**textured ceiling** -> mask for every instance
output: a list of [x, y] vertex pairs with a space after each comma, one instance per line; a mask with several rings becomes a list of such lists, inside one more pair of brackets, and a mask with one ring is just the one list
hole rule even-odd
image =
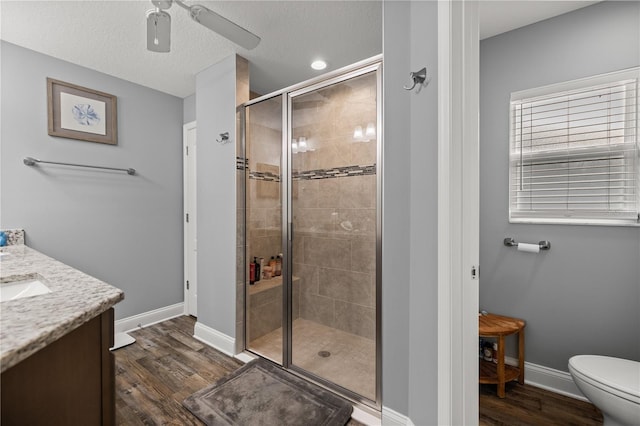
[[153, 7], [152, 2], [141, 0], [27, 1], [1, 0], [0, 5], [0, 37], [5, 41], [181, 97], [195, 93], [195, 74], [233, 53], [246, 57], [251, 63], [252, 91], [267, 93], [312, 77], [321, 73], [310, 68], [311, 60], [322, 56], [328, 63], [328, 71], [381, 53], [382, 35], [382, 18], [381, 1], [190, 1], [189, 4], [202, 4], [262, 37], [261, 45], [249, 51], [239, 47], [190, 19], [186, 11], [174, 4], [168, 11], [172, 18], [171, 53], [154, 53], [146, 50], [146, 11]]
[[[239, 47], [190, 19], [185, 10], [174, 4], [168, 11], [172, 15], [171, 53], [154, 53], [146, 50], [146, 11], [153, 7], [149, 0], [100, 0], [64, 1], [0, 0], [0, 38], [15, 44], [180, 97], [185, 97], [195, 93], [195, 74], [235, 52], [246, 57], [251, 63], [251, 89], [258, 93], [265, 94], [380, 53], [382, 49], [382, 1], [188, 1], [189, 4], [202, 4], [244, 27], [262, 38], [260, 45], [249, 51]], [[480, 32], [484, 38], [594, 3], [582, 1], [484, 1], [480, 2]], [[328, 70], [315, 72], [308, 65], [318, 56], [328, 61]]]

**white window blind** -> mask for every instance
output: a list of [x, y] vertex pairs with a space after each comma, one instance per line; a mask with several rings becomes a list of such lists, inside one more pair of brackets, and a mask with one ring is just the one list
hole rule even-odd
[[512, 94], [510, 110], [510, 159], [509, 206], [511, 222], [549, 223], [638, 224], [640, 209], [640, 164], [638, 134], [638, 78], [640, 69], [628, 70]]

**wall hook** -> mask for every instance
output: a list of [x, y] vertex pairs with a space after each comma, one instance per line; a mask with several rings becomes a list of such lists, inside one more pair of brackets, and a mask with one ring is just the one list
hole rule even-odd
[[403, 86], [405, 90], [412, 90], [418, 86], [415, 93], [419, 93], [422, 87], [426, 86], [431, 79], [427, 80], [427, 71], [425, 67], [416, 72], [410, 72], [410, 77], [414, 84], [409, 87], [407, 86]]
[[216, 139], [217, 142], [221, 144], [224, 144], [229, 142], [229, 132], [219, 133], [221, 139]]

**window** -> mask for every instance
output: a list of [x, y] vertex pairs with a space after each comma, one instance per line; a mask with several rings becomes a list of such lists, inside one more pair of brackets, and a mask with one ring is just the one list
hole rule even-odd
[[640, 225], [640, 165], [638, 133], [638, 86], [640, 67], [627, 70], [515, 93], [511, 94], [510, 113], [510, 147], [509, 214], [510, 222], [621, 225]]

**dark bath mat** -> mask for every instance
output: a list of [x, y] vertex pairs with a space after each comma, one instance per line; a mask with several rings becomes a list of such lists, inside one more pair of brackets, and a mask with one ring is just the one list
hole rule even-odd
[[195, 393], [183, 401], [183, 405], [197, 417], [209, 426], [227, 425], [258, 426], [278, 425], [305, 426], [321, 425], [326, 426], [344, 426], [350, 418], [353, 408], [349, 402], [311, 383], [305, 381], [262, 359], [256, 359], [210, 386]]

